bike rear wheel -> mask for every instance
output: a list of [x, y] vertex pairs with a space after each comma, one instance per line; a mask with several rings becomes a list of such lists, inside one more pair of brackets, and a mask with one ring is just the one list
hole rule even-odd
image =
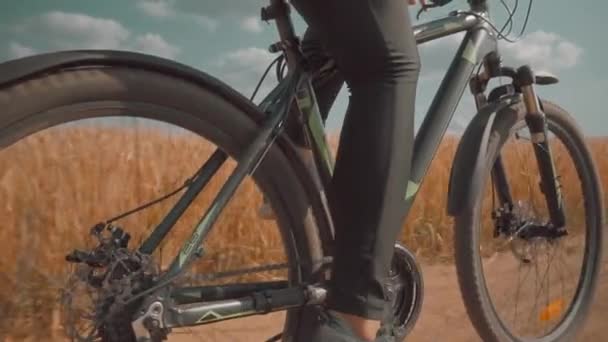
[[[547, 101], [541, 101], [547, 120], [551, 148], [563, 194], [568, 235], [555, 239], [542, 237], [524, 238], [519, 229], [517, 235], [502, 239], [496, 236], [496, 210], [498, 191], [493, 185], [491, 171], [499, 154], [505, 166], [507, 180], [512, 191], [515, 215], [530, 222], [547, 222], [548, 214], [544, 197], [539, 189], [540, 179], [531, 141], [515, 142], [528, 133], [523, 116], [523, 108], [498, 114], [489, 137], [483, 177], [479, 187], [474, 189], [474, 198], [455, 219], [455, 254], [460, 288], [470, 319], [484, 342], [509, 342], [532, 341], [545, 342], [572, 341], [583, 325], [594, 296], [601, 261], [603, 218], [602, 188], [590, 152], [582, 134], [572, 118], [565, 110]], [[535, 278], [534, 286], [526, 287], [525, 282]], [[529, 153], [523, 154], [518, 151], [529, 148]], [[527, 294], [532, 295], [527, 301], [521, 298]], [[581, 254], [580, 260], [576, 261], [575, 254]], [[577, 242], [582, 243], [583, 247], [573, 245]], [[515, 167], [510, 164], [523, 162]], [[503, 303], [508, 309], [502, 310]], [[565, 166], [570, 162], [574, 166]], [[535, 189], [539, 194], [532, 194]]]
[[[79, 120], [108, 117], [126, 117], [150, 119], [167, 123], [183, 128], [209, 141], [236, 160], [258, 132], [259, 120], [265, 116], [252, 105], [248, 114], [224, 96], [219, 96], [215, 90], [174, 77], [156, 72], [123, 67], [92, 67], [64, 70], [23, 81], [0, 89], [0, 105], [3, 109], [0, 119], [0, 153], [11, 148], [16, 143], [54, 126], [70, 123], [72, 128], [77, 127]], [[287, 260], [287, 282], [294, 286], [312, 281], [323, 260], [321, 241], [323, 234], [329, 234], [328, 228], [319, 223], [319, 208], [311, 198], [309, 185], [305, 183], [297, 163], [276, 144], [269, 151], [252, 178], [263, 194], [270, 202], [277, 218], [277, 225]], [[128, 321], [127, 325], [108, 328], [115, 329], [115, 333], [105, 333], [100, 338], [104, 341], [135, 341]], [[295, 333], [301, 324], [298, 319], [303, 309], [298, 308], [287, 311], [284, 327], [286, 337]], [[191, 155], [192, 160], [200, 158], [196, 155]], [[12, 261], [2, 260], [3, 265]], [[174, 168], [180, 165], [165, 165]], [[56, 227], [44, 227], [50, 230]]]

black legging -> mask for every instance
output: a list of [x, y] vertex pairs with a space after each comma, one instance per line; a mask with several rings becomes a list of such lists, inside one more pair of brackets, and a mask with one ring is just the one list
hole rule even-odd
[[326, 117], [344, 81], [348, 85], [351, 95], [341, 134], [333, 183], [335, 191], [333, 207], [336, 221], [336, 250], [333, 273], [328, 299], [330, 309], [374, 319], [381, 319], [385, 302], [384, 283], [389, 271], [395, 242], [403, 222], [406, 188], [409, 178], [413, 139], [415, 95], [420, 66], [418, 52], [410, 22], [407, 0], [291, 0], [294, 6], [307, 22], [309, 26], [303, 40], [303, 50], [317, 68], [333, 60], [339, 71], [314, 80], [318, 86], [315, 90], [323, 116]]

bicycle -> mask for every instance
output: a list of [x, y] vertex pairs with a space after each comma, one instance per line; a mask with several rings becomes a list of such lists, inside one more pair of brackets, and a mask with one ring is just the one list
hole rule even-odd
[[[46, 128], [79, 119], [107, 116], [135, 116], [160, 120], [191, 130], [220, 146], [187, 184], [185, 193], [152, 233], [137, 249], [128, 249], [129, 235], [108, 220], [90, 230], [100, 244], [92, 251], [73, 251], [66, 259], [102, 274], [85, 280], [101, 294], [103, 306], [95, 337], [104, 341], [161, 341], [174, 328], [205, 324], [276, 311], [287, 311], [283, 333], [268, 340], [291, 339], [306, 326], [309, 309], [324, 302], [327, 265], [331, 264], [332, 225], [331, 210], [325, 195], [330, 189], [333, 162], [311, 83], [310, 75], [290, 18], [289, 6], [285, 0], [270, 0], [270, 5], [261, 10], [262, 21], [275, 21], [281, 41], [269, 49], [279, 54], [277, 72], [280, 83], [257, 105], [208, 74], [171, 61], [136, 53], [101, 50], [56, 52], [24, 58], [0, 64], [0, 102], [5, 111], [0, 118], [0, 143], [3, 148]], [[556, 77], [536, 75], [528, 65], [517, 69], [502, 66], [496, 43], [500, 34], [488, 18], [487, 0], [469, 0], [470, 10], [453, 12], [444, 18], [414, 27], [418, 44], [461, 32], [467, 32], [415, 138], [411, 177], [406, 194], [409, 210], [467, 85], [475, 98], [478, 111], [461, 138], [452, 166], [448, 197], [448, 213], [455, 218], [455, 259], [461, 293], [472, 323], [483, 341], [524, 341], [524, 337], [514, 334], [496, 311], [488, 290], [477, 242], [483, 238], [477, 230], [481, 224], [481, 204], [488, 180], [501, 206], [492, 210], [493, 238], [505, 237], [522, 265], [534, 263], [532, 249], [514, 243], [556, 245], [576, 232], [568, 230], [565, 203], [547, 133], [554, 132], [566, 146], [566, 152], [573, 158], [582, 189], [586, 222], [583, 266], [573, 299], [556, 326], [535, 341], [568, 341], [578, 332], [585, 319], [595, 291], [601, 255], [603, 215], [602, 189], [591, 154], [575, 121], [565, 110], [537, 96], [535, 86], [558, 83]], [[203, 255], [202, 243], [245, 176], [251, 175], [263, 190], [278, 221], [288, 256], [288, 265], [268, 265], [252, 271], [288, 266], [288, 281], [199, 287], [171, 287], [188, 266]], [[532, 218], [513, 197], [502, 157], [503, 148], [517, 126], [528, 128], [541, 179], [540, 183], [550, 219], [546, 222]], [[239, 163], [166, 272], [158, 274], [148, 269], [148, 260], [195, 197], [202, 191], [229, 156]], [[423, 299], [423, 280], [416, 258], [404, 246], [396, 244], [394, 268], [400, 280], [393, 296], [394, 329], [401, 341], [416, 323]], [[298, 109], [296, 120], [306, 139], [306, 149], [298, 148], [284, 130], [294, 98]], [[485, 96], [491, 78], [510, 77], [513, 83], [496, 87]], [[452, 0], [434, 0], [433, 6], [444, 6]], [[283, 75], [282, 61], [287, 61], [287, 76]]]

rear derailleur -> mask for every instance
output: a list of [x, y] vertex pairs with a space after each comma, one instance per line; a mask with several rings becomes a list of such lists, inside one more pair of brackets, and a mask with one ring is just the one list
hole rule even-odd
[[[76, 270], [70, 279], [71, 291], [65, 291], [63, 297], [64, 311], [74, 314], [77, 309], [72, 306], [80, 300], [76, 297], [83, 294], [74, 293], [73, 289], [77, 287], [84, 288], [87, 295], [93, 293], [91, 312], [87, 312], [87, 316], [95, 328], [92, 333], [104, 340], [113, 341], [123, 340], [128, 335], [132, 335], [131, 323], [133, 315], [141, 300], [132, 301], [133, 296], [152, 286], [158, 272], [152, 262], [150, 255], [144, 254], [136, 250], [128, 250], [128, 244], [131, 236], [118, 226], [107, 224], [98, 224], [91, 229], [90, 233], [97, 241], [97, 246], [90, 251], [75, 250], [65, 257], [67, 261], [76, 265]], [[88, 341], [95, 336], [86, 337], [78, 335], [74, 327], [66, 327], [72, 338], [79, 341]], [[83, 322], [70, 322], [75, 325]]]

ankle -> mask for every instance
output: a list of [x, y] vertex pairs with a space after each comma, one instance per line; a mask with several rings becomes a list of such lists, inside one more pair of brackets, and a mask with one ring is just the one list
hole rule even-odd
[[381, 326], [381, 322], [376, 320], [372, 320], [362, 317], [336, 311], [332, 311], [337, 315], [344, 320], [358, 337], [366, 341], [372, 342], [376, 337], [377, 333]]

